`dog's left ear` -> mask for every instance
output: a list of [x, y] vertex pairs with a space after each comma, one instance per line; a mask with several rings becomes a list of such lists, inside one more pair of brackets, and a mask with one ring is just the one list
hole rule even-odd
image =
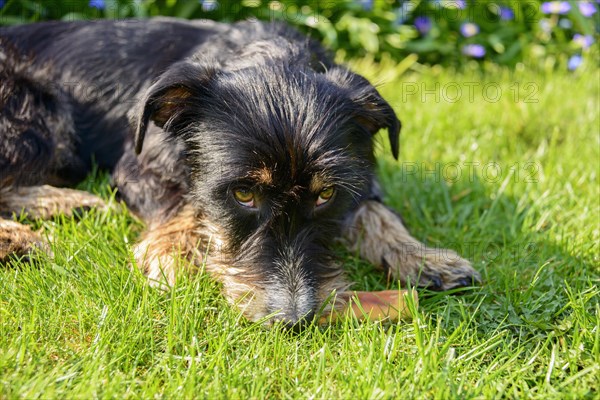
[[401, 123], [390, 105], [381, 96], [378, 92], [364, 77], [353, 73], [343, 68], [334, 68], [327, 71], [325, 74], [329, 80], [338, 86], [347, 90], [354, 105], [357, 106], [354, 111], [354, 119], [363, 127], [373, 135], [383, 128], [387, 128], [391, 150], [395, 159], [398, 159], [399, 153], [399, 136], [401, 128]]
[[148, 88], [136, 113], [136, 127], [134, 141], [136, 154], [140, 154], [142, 149], [145, 135], [150, 120], [160, 127], [173, 134], [177, 131], [176, 123], [186, 108], [201, 100], [200, 96], [208, 90], [209, 83], [217, 73], [217, 68], [196, 63], [192, 61], [183, 61], [172, 66], [160, 76], [158, 80]]

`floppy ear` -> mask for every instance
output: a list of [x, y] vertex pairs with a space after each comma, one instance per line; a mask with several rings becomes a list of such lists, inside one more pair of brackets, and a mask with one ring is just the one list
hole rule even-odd
[[217, 72], [216, 68], [188, 61], [184, 61], [175, 64], [162, 74], [156, 82], [148, 88], [141, 101], [135, 117], [136, 127], [134, 141], [136, 154], [140, 154], [142, 149], [145, 135], [150, 120], [154, 121], [156, 125], [168, 131], [174, 128], [173, 124], [186, 108], [198, 100], [202, 93], [206, 92], [208, 85]]
[[354, 120], [374, 136], [380, 129], [386, 128], [388, 132], [388, 136], [392, 153], [395, 159], [398, 159], [399, 153], [399, 136], [401, 128], [401, 124], [394, 111], [389, 104], [381, 96], [378, 92], [364, 77], [353, 73], [343, 68], [335, 68], [326, 72], [327, 78], [340, 87], [348, 90], [350, 98], [356, 107], [354, 114]]

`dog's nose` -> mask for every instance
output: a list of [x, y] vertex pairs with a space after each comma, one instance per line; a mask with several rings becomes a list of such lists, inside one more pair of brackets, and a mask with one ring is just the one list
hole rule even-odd
[[284, 329], [297, 333], [300, 332], [310, 325], [311, 322], [314, 318], [315, 314], [312, 310], [311, 312], [302, 316], [292, 315], [282, 315], [277, 317], [272, 321], [276, 324], [280, 324]]

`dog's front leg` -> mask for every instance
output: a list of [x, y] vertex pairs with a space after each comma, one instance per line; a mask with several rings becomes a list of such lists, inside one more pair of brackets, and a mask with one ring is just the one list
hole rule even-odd
[[480, 274], [472, 268], [470, 263], [451, 250], [428, 247], [410, 235], [399, 216], [379, 201], [369, 200], [361, 203], [349, 219], [345, 231], [344, 238], [350, 250], [359, 253], [361, 257], [384, 270], [403, 283], [427, 287], [434, 290], [446, 290], [459, 287], [469, 286], [480, 281]]
[[50, 248], [39, 233], [33, 230], [28, 226], [9, 219], [16, 215], [23, 214], [32, 219], [49, 219], [60, 214], [70, 216], [79, 211], [95, 208], [102, 209], [108, 207], [102, 199], [92, 194], [83, 191], [65, 188], [59, 188], [47, 185], [38, 185], [40, 186], [7, 187], [0, 189], [0, 265], [4, 264], [12, 257], [27, 257], [36, 249], [50, 253]]
[[33, 219], [50, 219], [55, 216], [60, 215], [71, 216], [76, 213], [94, 208], [97, 209], [103, 209], [108, 208], [106, 204], [100, 197], [84, 191], [67, 188], [60, 188], [48, 185], [40, 185], [38, 186], [26, 186], [13, 188], [11, 187], [0, 189], [0, 214], [6, 217], [10, 217], [14, 214], [18, 214], [22, 213]]
[[212, 255], [218, 252], [221, 242], [216, 228], [212, 227], [189, 205], [184, 205], [173, 217], [163, 220], [150, 221], [140, 240], [133, 248], [134, 257], [138, 267], [147, 277], [151, 285], [165, 289], [174, 285], [179, 268], [199, 267], [209, 257], [213, 266]]

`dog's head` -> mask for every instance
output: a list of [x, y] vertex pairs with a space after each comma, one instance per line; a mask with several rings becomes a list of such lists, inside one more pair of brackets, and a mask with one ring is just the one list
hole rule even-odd
[[342, 228], [344, 220], [370, 192], [374, 165], [373, 135], [383, 128], [387, 128], [393, 154], [397, 158], [400, 124], [392, 109], [365, 79], [340, 67], [334, 67], [322, 73], [306, 68], [272, 62], [236, 70], [225, 70], [188, 61], [172, 66], [149, 90], [140, 109], [136, 135], [136, 151], [141, 151], [145, 131], [150, 120], [185, 144], [187, 162], [191, 171], [190, 182], [191, 198], [198, 210], [222, 230], [226, 245], [222, 250], [230, 261], [232, 273], [223, 278], [226, 295], [244, 305], [247, 317], [256, 320], [268, 315], [291, 324], [313, 315], [332, 291], [343, 285], [339, 269], [328, 250]]

